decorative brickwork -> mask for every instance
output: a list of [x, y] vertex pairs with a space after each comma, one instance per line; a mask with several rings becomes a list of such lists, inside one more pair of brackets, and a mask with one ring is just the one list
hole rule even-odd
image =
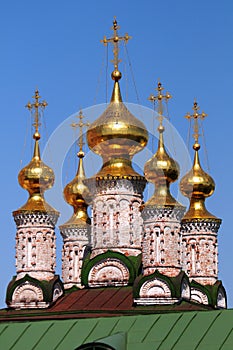
[[142, 255], [143, 267], [144, 275], [150, 275], [156, 270], [165, 275], [173, 277], [179, 274], [182, 265], [181, 258], [181, 242], [180, 223], [180, 219], [185, 209], [181, 206], [176, 208], [171, 208], [155, 207], [151, 208], [145, 207], [143, 211], [144, 227], [144, 237], [142, 247], [143, 254]]
[[[55, 277], [56, 255], [56, 247], [55, 226], [58, 216], [58, 212], [21, 212], [17, 211], [13, 213], [17, 227], [16, 240], [16, 272], [17, 274], [8, 287], [9, 292], [6, 300], [8, 305], [13, 308], [46, 308], [60, 296], [63, 294], [63, 288], [59, 279]], [[54, 286], [54, 280], [58, 280]], [[46, 287], [42, 288], [43, 282]]]
[[201, 219], [203, 220], [198, 220], [186, 221], [182, 222], [182, 226], [181, 230], [182, 234], [182, 248], [183, 252], [182, 254], [183, 268], [189, 276], [191, 280], [193, 279], [203, 285], [213, 285], [217, 281], [218, 275], [218, 255], [217, 234], [221, 221], [212, 219], [207, 220]]
[[64, 284], [64, 288], [68, 289], [74, 286], [81, 287], [81, 272], [83, 260], [85, 253], [88, 249], [90, 244], [90, 225], [83, 225], [83, 227], [60, 227], [61, 233], [63, 237], [64, 241], [62, 252], [62, 276]]
[[142, 203], [142, 191], [145, 186], [145, 179], [140, 176], [140, 180], [134, 179], [101, 180], [96, 182], [96, 188], [91, 183], [91, 190], [95, 189], [95, 195], [93, 201], [92, 247], [92, 257], [105, 252], [108, 250], [116, 251], [126, 255], [136, 256], [141, 253], [141, 244], [143, 225], [143, 221], [141, 216], [140, 207]]
[[14, 218], [17, 226], [16, 241], [16, 263], [17, 279], [20, 279], [27, 274], [34, 278], [41, 280], [48, 280], [54, 277], [56, 262], [56, 253], [55, 249], [56, 245], [55, 239], [54, 224], [56, 221], [58, 216], [56, 214], [42, 213], [23, 213], [21, 214], [17, 214]]

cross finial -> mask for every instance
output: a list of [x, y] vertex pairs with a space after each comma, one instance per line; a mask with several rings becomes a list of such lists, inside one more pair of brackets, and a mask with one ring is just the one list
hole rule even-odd
[[79, 148], [78, 156], [81, 158], [84, 157], [83, 147], [85, 143], [83, 140], [83, 127], [87, 127], [91, 124], [88, 122], [84, 123], [83, 121], [84, 117], [82, 111], [81, 109], [77, 117], [79, 120], [79, 122], [77, 123], [72, 123], [71, 126], [76, 129], [77, 128], [79, 128], [79, 138], [78, 142]]
[[33, 125], [35, 129], [35, 131], [33, 137], [35, 140], [39, 140], [40, 139], [39, 126], [41, 126], [40, 120], [40, 111], [38, 110], [44, 110], [48, 104], [47, 103], [45, 100], [41, 101], [38, 100], [42, 97], [39, 94], [39, 92], [37, 88], [35, 91], [35, 95], [31, 98], [34, 98], [35, 102], [34, 103], [28, 102], [28, 103], [25, 107], [29, 109], [33, 115], [34, 117], [34, 121]]
[[163, 112], [163, 100], [167, 101], [166, 102], [173, 97], [169, 94], [171, 93], [166, 92], [166, 94], [163, 94], [162, 92], [164, 89], [160, 81], [158, 81], [157, 87], [155, 90], [158, 92], [157, 95], [155, 95], [151, 94], [148, 99], [149, 100], [154, 103], [157, 102], [158, 104], [158, 117], [160, 125], [161, 127], [164, 119]]
[[208, 115], [204, 112], [200, 113], [199, 112], [200, 107], [199, 107], [197, 102], [195, 98], [192, 110], [193, 108], [194, 113], [193, 114], [187, 113], [185, 116], [185, 118], [191, 120], [193, 119], [194, 121], [193, 127], [194, 131], [193, 135], [195, 142], [195, 144], [198, 144], [199, 136], [200, 136], [199, 131], [199, 125], [198, 121], [199, 119], [203, 119]]
[[102, 42], [105, 46], [109, 43], [112, 43], [113, 45], [113, 50], [114, 58], [113, 60], [114, 68], [117, 72], [118, 70], [118, 65], [121, 61], [119, 58], [119, 43], [120, 41], [124, 41], [126, 44], [130, 38], [131, 39], [127, 32], [124, 36], [120, 36], [118, 35], [118, 31], [120, 28], [117, 22], [116, 17], [114, 17], [113, 25], [111, 29], [113, 30], [113, 35], [111, 38], [107, 38], [105, 35], [102, 41], [101, 39], [101, 44]]

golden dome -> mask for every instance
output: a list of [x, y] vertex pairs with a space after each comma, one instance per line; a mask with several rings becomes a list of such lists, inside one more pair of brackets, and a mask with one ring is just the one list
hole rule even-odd
[[149, 160], [145, 164], [144, 169], [144, 173], [147, 180], [155, 184], [155, 191], [153, 195], [145, 204], [145, 206], [152, 206], [156, 205], [173, 206], [180, 205], [172, 196], [170, 192], [170, 184], [178, 179], [179, 173], [179, 166], [177, 162], [169, 156], [164, 146], [163, 134], [164, 130], [163, 124], [158, 127], [159, 134], [158, 149], [154, 156]]
[[34, 134], [35, 141], [34, 152], [32, 159], [28, 165], [26, 166], [19, 172], [18, 179], [20, 185], [29, 192], [29, 197], [27, 203], [16, 211], [38, 211], [47, 212], [51, 211], [56, 212], [44, 199], [44, 192], [53, 186], [55, 177], [52, 169], [43, 163], [40, 157], [39, 142], [40, 135]]
[[199, 219], [204, 219], [217, 218], [207, 211], [205, 207], [205, 199], [213, 194], [215, 187], [214, 179], [201, 168], [198, 152], [200, 148], [199, 143], [195, 142], [193, 148], [195, 151], [194, 161], [192, 169], [181, 179], [180, 185], [180, 189], [182, 194], [190, 199], [190, 206], [188, 210], [182, 220]]
[[26, 166], [19, 172], [18, 179], [20, 185], [29, 192], [29, 196], [28, 200], [25, 205], [24, 205], [13, 213], [14, 215], [20, 212], [25, 211], [33, 211], [48, 212], [52, 212], [58, 215], [58, 212], [47, 203], [44, 198], [44, 192], [53, 186], [55, 177], [52, 169], [43, 163], [40, 156], [39, 141], [40, 140], [39, 125], [40, 125], [39, 120], [40, 116], [39, 109], [43, 110], [47, 105], [46, 101], [39, 102], [40, 97], [38, 89], [36, 90], [34, 95], [35, 103], [29, 103], [25, 106], [30, 110], [28, 111], [34, 112], [34, 121], [33, 126], [35, 127], [35, 131], [33, 137], [35, 141], [33, 157], [29, 164]]
[[132, 157], [146, 146], [148, 139], [148, 134], [145, 125], [132, 114], [130, 112], [123, 103], [120, 91], [119, 80], [121, 78], [121, 74], [116, 68], [112, 74], [112, 78], [114, 81], [114, 86], [111, 101], [107, 108], [104, 112], [95, 122], [91, 124], [87, 132], [87, 140], [89, 148], [98, 155], [102, 156], [104, 164], [101, 170], [96, 176], [105, 176], [109, 175], [118, 176], [126, 175], [131, 176], [139, 176], [132, 168], [131, 161]]
[[64, 224], [61, 227], [73, 225], [84, 225], [90, 221], [90, 218], [88, 217], [87, 210], [88, 205], [87, 203], [90, 199], [90, 195], [89, 191], [87, 187], [82, 181], [86, 178], [85, 173], [83, 163], [84, 152], [80, 151], [78, 152], [79, 162], [77, 173], [74, 179], [68, 184], [66, 186], [64, 190], [64, 195], [66, 202], [74, 207], [74, 212], [71, 218]]

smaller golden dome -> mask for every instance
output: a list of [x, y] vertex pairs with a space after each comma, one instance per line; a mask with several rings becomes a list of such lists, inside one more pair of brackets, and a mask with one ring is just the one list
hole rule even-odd
[[144, 173], [147, 180], [155, 184], [155, 191], [152, 197], [146, 202], [145, 206], [162, 205], [169, 206], [173, 206], [180, 205], [172, 196], [170, 192], [170, 184], [178, 179], [179, 173], [179, 166], [177, 162], [169, 156], [164, 146], [163, 134], [164, 130], [164, 126], [161, 124], [158, 128], [159, 134], [158, 149], [154, 156], [149, 160], [145, 164], [144, 169]]
[[16, 211], [39, 211], [46, 212], [50, 211], [57, 212], [44, 200], [44, 192], [53, 186], [55, 177], [52, 169], [43, 163], [40, 156], [39, 141], [40, 136], [34, 135], [35, 143], [34, 149], [34, 153], [32, 159], [28, 165], [26, 166], [19, 172], [18, 179], [20, 185], [29, 192], [29, 197], [27, 203]]
[[40, 115], [39, 110], [44, 110], [47, 105], [48, 105], [46, 101], [39, 101], [40, 97], [38, 89], [33, 97], [36, 101], [32, 103], [30, 102], [25, 106], [32, 113], [34, 117], [34, 121], [33, 126], [35, 127], [35, 131], [33, 137], [35, 141], [33, 157], [29, 164], [26, 166], [19, 172], [18, 179], [20, 185], [29, 192], [29, 197], [27, 202], [19, 209], [13, 212], [13, 216], [22, 211], [29, 211], [52, 212], [58, 215], [59, 213], [46, 202], [44, 198], [44, 192], [48, 189], [52, 187], [55, 179], [53, 170], [42, 162], [40, 155], [39, 143], [40, 137], [39, 128], [40, 124], [39, 121]]
[[64, 190], [64, 195], [66, 202], [74, 207], [74, 212], [71, 218], [64, 224], [60, 227], [66, 226], [75, 225], [81, 226], [86, 224], [90, 222], [90, 218], [88, 216], [87, 211], [88, 203], [91, 198], [90, 193], [87, 187], [83, 181], [86, 179], [83, 164], [84, 152], [79, 150], [78, 155], [79, 159], [79, 163], [77, 173], [74, 179], [68, 184], [66, 186]]
[[182, 194], [190, 199], [190, 205], [189, 209], [183, 218], [183, 220], [196, 219], [202, 219], [217, 218], [207, 211], [205, 207], [205, 199], [213, 194], [215, 187], [214, 179], [201, 168], [198, 152], [200, 148], [200, 144], [196, 142], [193, 147], [195, 151], [194, 161], [192, 169], [181, 179], [180, 185], [180, 189]]

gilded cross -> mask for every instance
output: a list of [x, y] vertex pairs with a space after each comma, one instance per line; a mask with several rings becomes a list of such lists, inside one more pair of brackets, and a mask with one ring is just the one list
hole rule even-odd
[[41, 101], [38, 100], [42, 97], [39, 94], [38, 88], [37, 90], [36, 88], [35, 95], [31, 98], [34, 98], [35, 102], [34, 103], [28, 102], [28, 103], [25, 107], [29, 109], [33, 114], [34, 111], [34, 121], [33, 125], [35, 129], [35, 132], [33, 136], [35, 140], [36, 139], [39, 140], [40, 138], [39, 130], [39, 126], [41, 126], [41, 124], [39, 120], [40, 116], [40, 114], [39, 109], [44, 110], [47, 105], [48, 105], [46, 101], [45, 100]]
[[167, 102], [172, 96], [168, 92], [165, 94], [164, 94], [161, 92], [165, 89], [162, 86], [161, 82], [159, 81], [155, 90], [158, 92], [157, 95], [155, 95], [151, 94], [148, 99], [149, 100], [154, 103], [157, 102], [158, 102], [158, 119], [160, 123], [160, 125], [162, 125], [163, 119], [163, 100], [165, 100]]
[[123, 40], [126, 44], [130, 38], [131, 40], [131, 37], [126, 32], [125, 36], [120, 36], [118, 35], [118, 31], [120, 28], [117, 23], [116, 17], [114, 17], [113, 26], [111, 29], [113, 30], [113, 37], [109, 38], [108, 39], [105, 35], [104, 38], [104, 39], [100, 41], [106, 46], [108, 43], [112, 43], [113, 45], [114, 60], [112, 61], [114, 65], [115, 70], [118, 70], [118, 65], [121, 61], [119, 58], [119, 47], [118, 43]]
[[203, 119], [208, 115], [204, 113], [205, 112], [199, 113], [199, 107], [197, 102], [196, 99], [194, 101], [193, 108], [192, 108], [194, 112], [193, 114], [187, 113], [188, 114], [184, 117], [190, 120], [194, 119], [194, 124], [193, 126], [194, 132], [193, 136], [196, 144], [197, 142], [198, 144], [199, 135], [200, 137], [199, 130], [199, 126], [198, 121], [199, 119]]
[[80, 110], [79, 115], [76, 117], [80, 120], [79, 121], [78, 123], [72, 123], [71, 126], [76, 129], [77, 128], [79, 128], [79, 139], [78, 143], [79, 147], [79, 153], [83, 153], [83, 147], [85, 143], [84, 144], [83, 137], [83, 129], [84, 127], [88, 127], [90, 124], [89, 122], [85, 123], [83, 121], [84, 117], [82, 111], [83, 110]]

